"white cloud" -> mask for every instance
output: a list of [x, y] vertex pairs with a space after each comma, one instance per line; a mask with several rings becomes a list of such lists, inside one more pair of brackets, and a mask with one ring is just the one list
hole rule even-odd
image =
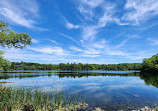
[[78, 52], [82, 52], [84, 54], [101, 54], [101, 51], [91, 48], [83, 49], [78, 48], [73, 46], [74, 47], [70, 47], [70, 49]]
[[152, 38], [147, 38], [151, 43], [151, 45], [158, 45], [158, 39]]
[[95, 48], [102, 49], [106, 46], [107, 42], [108, 41], [105, 41], [104, 39], [98, 42], [93, 43], [92, 46]]
[[86, 7], [80, 6], [78, 9], [81, 14], [82, 14], [85, 19], [91, 19], [92, 15], [93, 15], [93, 11], [90, 9], [86, 9]]
[[99, 31], [97, 31], [95, 26], [86, 26], [84, 27], [83, 27], [82, 31], [83, 29], [82, 33], [82, 36], [83, 40], [93, 40], [98, 32]]
[[[102, 15], [98, 17], [97, 15], [96, 17], [97, 13], [96, 14], [91, 16], [92, 17], [88, 17], [93, 21], [94, 20], [96, 21], [92, 23], [94, 24], [89, 24], [89, 23], [83, 26], [82, 27], [82, 39], [84, 39], [80, 41], [84, 41], [89, 40], [93, 41], [96, 38], [97, 34], [101, 31], [99, 30], [106, 27], [108, 23], [115, 23], [119, 25], [127, 25], [127, 23], [122, 23], [119, 19], [114, 16], [116, 11], [115, 7], [116, 7], [115, 5], [107, 2], [102, 2], [104, 1], [100, 2], [103, 4], [99, 4], [101, 9], [101, 11], [103, 11]], [[94, 13], [96, 11], [90, 10]], [[81, 11], [80, 13], [82, 14]]]
[[34, 0], [21, 0], [23, 1], [19, 0], [1, 0], [0, 5], [0, 15], [4, 16], [5, 18], [14, 23], [28, 28], [32, 28], [36, 29], [40, 31], [44, 31], [48, 29], [41, 28], [34, 25], [38, 23], [34, 20], [34, 19], [38, 17], [39, 8], [37, 2]]
[[92, 8], [94, 8], [102, 4], [103, 0], [81, 0], [82, 4], [87, 5]]
[[91, 16], [92, 17], [94, 13], [93, 14], [93, 9], [94, 9], [102, 4], [103, 0], [80, 0], [80, 4], [78, 8], [78, 11], [82, 14], [85, 19], [87, 19], [91, 20]]
[[127, 35], [127, 38], [122, 41], [121, 43], [116, 46], [115, 47], [115, 48], [119, 48], [124, 46], [130, 39], [137, 39], [141, 38], [137, 35]]
[[104, 49], [103, 52], [105, 55], [116, 56], [122, 56], [123, 57], [128, 55], [128, 54], [121, 50], [115, 49], [108, 47]]
[[158, 25], [158, 23], [154, 23], [146, 26], [142, 26], [138, 29], [141, 30], [146, 30], [154, 27]]
[[31, 42], [32, 40], [32, 43], [39, 43], [39, 40], [37, 40], [32, 38]]
[[127, 10], [127, 11], [122, 18], [122, 20], [124, 20], [128, 22], [132, 22], [130, 23], [134, 25], [139, 25], [140, 23], [145, 21], [154, 16], [158, 14], [158, 1], [156, 0], [127, 0], [126, 4], [125, 5], [124, 9]]
[[101, 54], [101, 51], [91, 48], [89, 48], [83, 51], [85, 52], [83, 53], [88, 54]]
[[83, 50], [79, 48], [73, 46], [71, 47], [70, 48], [70, 49], [75, 51], [82, 52]]
[[101, 53], [100, 51], [92, 48], [82, 49], [72, 46], [71, 48], [70, 46], [70, 49], [76, 52], [79, 52], [79, 56], [90, 57], [99, 57]]
[[35, 48], [29, 47], [27, 48], [36, 52], [45, 53], [57, 55], [66, 55], [69, 53], [60, 47], [45, 47]]
[[80, 43], [72, 37], [68, 35], [61, 33], [59, 33], [60, 35], [69, 39], [73, 41], [78, 44]]
[[53, 40], [48, 40], [51, 42], [57, 45], [61, 45], [61, 44]]
[[67, 21], [66, 20], [66, 24], [65, 24], [68, 29], [78, 29], [79, 27], [79, 25], [75, 25]]
[[95, 57], [99, 57], [101, 55], [89, 54], [81, 54], [81, 56], [85, 57], [89, 57], [94, 58]]
[[116, 35], [110, 39], [110, 42], [118, 38], [123, 36], [126, 32], [127, 31], [123, 32], [122, 32]]
[[[5, 49], [4, 57], [9, 60], [12, 61], [23, 61], [30, 62], [47, 63], [55, 64], [62, 63], [69, 63], [67, 62], [72, 63], [100, 63], [100, 64], [105, 62], [106, 61], [108, 60], [99, 59], [98, 61], [98, 58], [94, 60], [89, 59], [89, 57], [93, 57], [98, 55], [89, 55], [91, 56], [85, 55], [76, 55], [70, 54], [62, 56], [64, 55], [56, 55], [52, 53], [43, 53], [40, 51], [42, 53], [37, 53], [32, 50], [32, 49], [27, 48], [20, 50], [22, 49], [16, 49], [12, 48], [14, 49]], [[82, 57], [88, 57], [86, 58], [80, 58]], [[34, 49], [35, 50], [38, 48]]]

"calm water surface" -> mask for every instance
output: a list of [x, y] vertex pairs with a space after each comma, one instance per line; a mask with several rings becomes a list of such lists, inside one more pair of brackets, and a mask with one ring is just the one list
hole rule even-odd
[[85, 98], [90, 107], [94, 108], [95, 107], [100, 107], [105, 110], [117, 110], [121, 109], [125, 110], [129, 110], [133, 108], [140, 108], [146, 106], [154, 107], [154, 106], [158, 104], [158, 75], [154, 74], [142, 74], [141, 75], [139, 71], [25, 71], [23, 72], [17, 71], [13, 72], [5, 73], [0, 73], [0, 81], [14, 82], [12, 83], [3, 84], [1, 85], [10, 86], [21, 87], [21, 86], [41, 89], [45, 91], [63, 91], [64, 93], [74, 95], [78, 94]]

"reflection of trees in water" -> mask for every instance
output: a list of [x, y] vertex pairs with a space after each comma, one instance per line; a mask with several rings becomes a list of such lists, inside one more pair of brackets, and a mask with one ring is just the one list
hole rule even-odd
[[134, 73], [124, 74], [118, 74], [108, 73], [110, 74], [104, 73], [61, 73], [56, 75], [60, 78], [66, 77], [69, 78], [76, 78], [87, 77], [87, 78], [91, 76], [113, 76], [126, 77], [130, 77], [134, 76], [139, 77], [143, 80], [145, 80], [143, 81], [147, 84], [145, 85], [150, 85], [154, 86], [158, 88], [158, 72], [157, 74], [153, 73], [147, 73], [133, 72]]
[[23, 78], [30, 78], [44, 76], [50, 76], [54, 75], [59, 77], [60, 78], [66, 77], [69, 78], [77, 78], [88, 77], [86, 78], [93, 76], [104, 76], [102, 77], [109, 76], [113, 76], [126, 77], [130, 77], [134, 76], [139, 77], [147, 84], [145, 85], [150, 85], [154, 86], [158, 88], [158, 72], [157, 74], [153, 73], [146, 73], [134, 72], [126, 74], [127, 73], [122, 74], [118, 73], [119, 74], [113, 73], [98, 73], [92, 72], [94, 73], [76, 72], [58, 72], [55, 74], [49, 73], [51, 72], [45, 73], [41, 72], [43, 73], [29, 73], [21, 74], [23, 73], [19, 74], [20, 73], [16, 74], [18, 73], [6, 74], [0, 74], [0, 79], [18, 78], [22, 79]]
[[119, 74], [115, 73], [87, 73], [83, 72], [85, 73], [78, 72], [76, 73], [61, 73], [55, 74], [60, 78], [64, 77], [71, 78], [77, 78], [75, 77], [79, 78], [84, 77], [97, 76], [120, 76], [121, 78], [121, 76], [125, 77], [132, 76], [139, 76], [139, 72], [135, 72], [127, 74], [126, 73], [124, 74], [117, 73]]
[[141, 73], [140, 76], [141, 80], [142, 78], [146, 84], [146, 85], [150, 85], [154, 86], [158, 88], [158, 73]]
[[11, 74], [0, 74], [0, 79], [4, 79], [15, 78], [20, 78], [18, 79], [26, 78], [30, 78], [44, 76], [49, 76], [49, 77], [53, 75], [49, 73], [39, 74], [41, 73], [35, 74], [31, 74], [33, 73], [26, 74], [28, 73], [22, 74], [13, 73]]

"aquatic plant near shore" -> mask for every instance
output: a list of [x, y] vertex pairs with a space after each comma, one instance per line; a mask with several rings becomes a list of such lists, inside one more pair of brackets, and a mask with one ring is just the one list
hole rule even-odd
[[82, 101], [80, 98], [76, 97], [64, 96], [63, 93], [59, 92], [54, 93], [45, 92], [38, 90], [34, 90], [22, 88], [20, 88], [4, 87], [0, 86], [0, 110], [5, 111], [17, 110], [26, 111], [49, 111], [62, 110], [66, 111], [73, 110], [73, 111], [81, 109], [83, 110], [87, 108], [88, 105], [83, 102]]

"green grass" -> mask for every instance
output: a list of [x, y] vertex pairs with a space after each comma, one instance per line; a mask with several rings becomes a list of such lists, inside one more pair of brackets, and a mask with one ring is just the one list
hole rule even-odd
[[16, 110], [25, 111], [29, 110], [30, 111], [56, 111], [54, 110], [63, 111], [74, 111], [80, 109], [84, 109], [88, 106], [80, 99], [82, 98], [76, 97], [64, 96], [63, 93], [59, 92], [53, 93], [45, 92], [38, 90], [34, 90], [22, 88], [20, 88], [4, 87], [0, 86], [0, 111], [12, 111]]

